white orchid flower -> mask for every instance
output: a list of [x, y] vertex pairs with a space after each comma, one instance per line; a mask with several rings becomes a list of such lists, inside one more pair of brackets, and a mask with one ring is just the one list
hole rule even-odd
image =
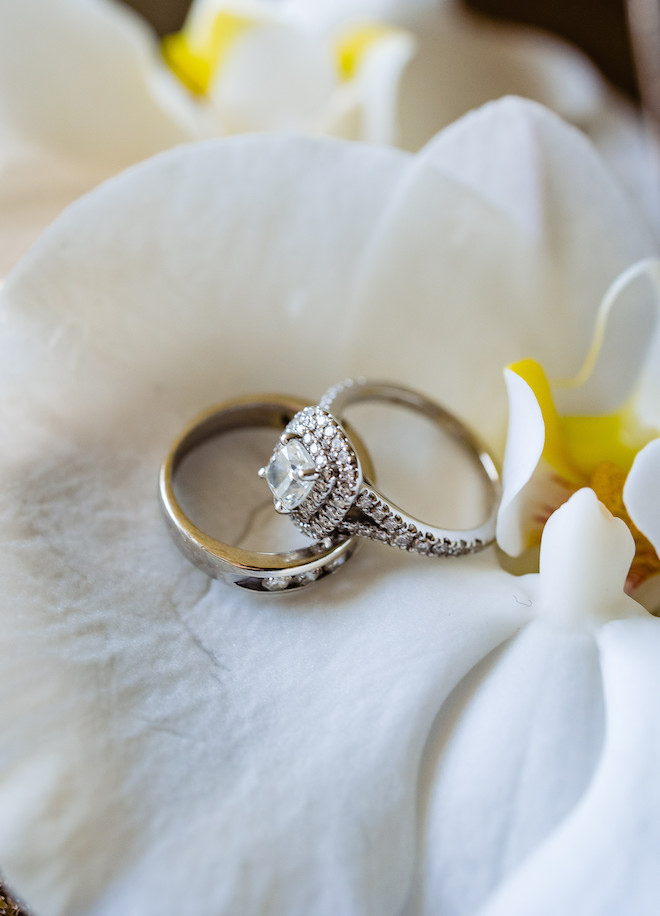
[[334, 4], [276, 3], [259, 0], [195, 0], [182, 31], [160, 43], [139, 16], [113, 0], [0, 0], [0, 272], [3, 276], [64, 205], [119, 170], [167, 148], [190, 141], [248, 131], [294, 130], [396, 145], [416, 151], [441, 128], [470, 109], [503, 94], [526, 95], [545, 104], [587, 131], [646, 210], [651, 210], [649, 152], [637, 117], [605, 84], [585, 57], [562, 43], [530, 30], [500, 27], [446, 4], [381, 0]]
[[[584, 366], [574, 379], [550, 385], [540, 364], [526, 359], [506, 369], [510, 414], [504, 470], [504, 492], [498, 519], [498, 543], [506, 552], [516, 556], [538, 543], [547, 517], [575, 490], [589, 485], [612, 512], [626, 521], [635, 539], [636, 553], [628, 576], [628, 590], [653, 607], [657, 606], [660, 565], [660, 528], [658, 521], [660, 506], [660, 426], [658, 372], [659, 347], [657, 293], [660, 288], [660, 260], [642, 261], [622, 274], [604, 298], [596, 325], [596, 334]], [[641, 277], [651, 277], [657, 296], [629, 296], [631, 283]]]
[[[355, 372], [398, 377], [435, 395], [492, 441], [504, 438], [506, 403], [501, 367], [529, 355], [560, 376], [577, 372], [602, 296], [622, 269], [652, 254], [654, 244], [637, 213], [582, 135], [536, 105], [509, 99], [467, 117], [415, 156], [389, 148], [298, 137], [243, 137], [180, 148], [127, 171], [68, 208], [11, 275], [1, 292], [0, 415], [5, 433], [1, 465], [0, 650], [0, 864], [9, 883], [43, 916], [137, 912], [214, 914], [520, 914], [653, 912], [658, 898], [658, 701], [660, 623], [622, 590], [635, 545], [628, 529], [582, 488], [546, 524], [539, 574], [515, 578], [497, 565], [494, 551], [442, 564], [369, 543], [345, 570], [308, 592], [268, 604], [207, 578], [176, 552], [158, 512], [156, 470], [173, 436], [200, 408], [235, 393], [284, 389], [314, 397], [332, 381]], [[466, 514], [473, 494], [449, 461], [425, 460], [425, 440], [389, 440], [401, 484]], [[260, 448], [226, 443], [206, 482], [208, 495], [226, 494], [222, 525], [239, 531], [249, 495], [228, 471], [256, 480]]]

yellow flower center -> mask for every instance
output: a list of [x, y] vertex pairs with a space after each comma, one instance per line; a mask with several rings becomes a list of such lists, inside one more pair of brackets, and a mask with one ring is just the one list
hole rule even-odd
[[660, 560], [653, 546], [632, 522], [623, 501], [623, 489], [628, 473], [639, 450], [657, 436], [657, 431], [642, 428], [629, 404], [613, 414], [598, 416], [559, 416], [553, 400], [550, 385], [542, 367], [533, 360], [524, 360], [509, 367], [528, 384], [535, 396], [542, 414], [545, 427], [543, 458], [570, 492], [585, 486], [592, 488], [600, 500], [612, 514], [626, 522], [635, 540], [636, 553], [628, 579], [628, 588], [632, 589], [652, 575], [660, 573]]
[[[167, 35], [162, 39], [161, 50], [164, 58], [169, 67], [187, 88], [197, 95], [204, 96], [220, 71], [236, 41], [249, 29], [259, 24], [261, 20], [227, 11], [219, 11], [202, 23], [186, 23], [181, 31]], [[379, 23], [365, 23], [354, 25], [340, 33], [332, 43], [332, 47], [338, 80], [348, 81], [356, 76], [368, 52], [381, 40], [395, 33], [395, 29]]]

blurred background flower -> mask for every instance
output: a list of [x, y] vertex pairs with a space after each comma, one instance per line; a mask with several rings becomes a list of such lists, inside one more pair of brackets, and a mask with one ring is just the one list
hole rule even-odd
[[538, 100], [587, 132], [651, 221], [656, 221], [652, 154], [633, 106], [607, 84], [583, 54], [545, 33], [493, 23], [449, 2], [378, 0], [333, 3], [292, 0], [196, 0], [186, 13], [185, 4], [169, 5], [171, 20], [165, 21], [167, 5], [144, 8], [165, 27], [180, 26], [160, 40], [147, 21], [116, 0], [21, 0], [0, 0], [0, 272], [2, 276], [63, 206], [113, 173], [158, 151], [187, 141], [248, 131], [293, 130], [392, 144], [416, 151], [442, 127], [489, 99], [512, 93]]

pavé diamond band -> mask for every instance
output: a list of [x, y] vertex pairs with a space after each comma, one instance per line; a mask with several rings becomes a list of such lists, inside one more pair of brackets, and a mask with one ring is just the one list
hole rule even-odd
[[[287, 514], [304, 533], [313, 538], [352, 534], [366, 537], [427, 556], [458, 556], [479, 551], [493, 541], [501, 487], [495, 464], [485, 447], [463, 422], [437, 403], [419, 392], [392, 383], [349, 379], [328, 390], [317, 406], [304, 408], [288, 423], [268, 465], [259, 470], [271, 489], [277, 511]], [[351, 436], [342, 418], [345, 410], [354, 403], [377, 400], [405, 406], [429, 418], [455, 440], [481, 472], [488, 486], [490, 499], [487, 519], [477, 527], [465, 530], [439, 528], [408, 515], [376, 489], [369, 471], [364, 468]]]
[[[174, 477], [185, 456], [204, 441], [235, 429], [247, 427], [271, 427], [282, 430], [309, 402], [298, 398], [279, 395], [262, 395], [228, 401], [201, 414], [176, 439], [161, 467], [159, 482], [160, 499], [167, 523], [176, 544], [185, 556], [208, 575], [242, 588], [257, 592], [280, 593], [306, 587], [340, 568], [359, 546], [360, 541], [356, 536], [341, 532], [319, 538], [316, 543], [284, 553], [266, 553], [244, 549], [214, 539], [198, 528], [184, 512], [177, 498], [174, 485]], [[361, 461], [371, 469], [369, 457], [358, 439], [353, 436]]]

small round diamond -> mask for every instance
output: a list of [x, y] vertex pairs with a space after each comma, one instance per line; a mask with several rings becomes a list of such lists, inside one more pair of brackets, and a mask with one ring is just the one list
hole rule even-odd
[[291, 582], [291, 577], [284, 576], [282, 577], [266, 577], [263, 581], [263, 586], [265, 590], [273, 592], [277, 591], [281, 591], [287, 588]]

